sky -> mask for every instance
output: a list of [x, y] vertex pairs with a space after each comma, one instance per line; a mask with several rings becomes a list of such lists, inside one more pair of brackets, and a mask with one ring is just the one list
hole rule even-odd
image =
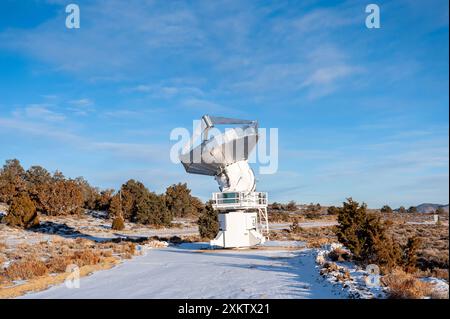
[[51, 171], [60, 170], [68, 177], [84, 176], [93, 186], [118, 189], [129, 178], [139, 179], [152, 191], [161, 193], [172, 183], [187, 182], [193, 194], [205, 200], [219, 188], [212, 177], [187, 174], [181, 165], [170, 162], [169, 153], [175, 141], [169, 140], [170, 132], [177, 127], [192, 129], [192, 121], [206, 114], [256, 120], [262, 128], [278, 128], [278, 171], [273, 174], [259, 174], [258, 164], [252, 164], [257, 176], [257, 190], [268, 192], [270, 201], [318, 202], [324, 205], [338, 205], [349, 197], [375, 208], [387, 204], [393, 207], [417, 205], [426, 202], [447, 204], [449, 200], [449, 52], [448, 1], [377, 1], [380, 11], [380, 29], [367, 29], [365, 1], [298, 1], [288, 0], [266, 1], [179, 1], [145, 0], [71, 1], [80, 7], [80, 29], [68, 29], [65, 24], [67, 0], [2, 0], [0, 4], [0, 162], [13, 158], [19, 159], [24, 167], [40, 165]]

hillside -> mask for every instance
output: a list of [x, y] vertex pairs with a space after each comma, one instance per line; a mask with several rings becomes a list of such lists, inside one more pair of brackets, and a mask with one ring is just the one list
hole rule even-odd
[[416, 207], [418, 212], [421, 213], [431, 213], [433, 212], [440, 207], [444, 209], [444, 211], [448, 213], [449, 211], [449, 205], [434, 204], [430, 203], [424, 203], [422, 204], [421, 204]]

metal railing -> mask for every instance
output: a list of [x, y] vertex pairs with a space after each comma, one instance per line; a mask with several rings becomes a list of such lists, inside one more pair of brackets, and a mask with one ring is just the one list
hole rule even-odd
[[216, 192], [212, 194], [212, 204], [213, 208], [218, 209], [251, 209], [266, 208], [268, 201], [268, 196], [267, 192]]

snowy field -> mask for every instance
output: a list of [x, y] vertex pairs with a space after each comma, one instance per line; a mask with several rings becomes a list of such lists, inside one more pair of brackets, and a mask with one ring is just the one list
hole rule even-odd
[[343, 298], [347, 296], [321, 277], [316, 266], [314, 250], [290, 250], [271, 246], [264, 250], [247, 249], [243, 250], [203, 250], [207, 245], [203, 243], [193, 243], [159, 249], [149, 249], [142, 255], [125, 262], [110, 270], [98, 272], [80, 279], [80, 288], [68, 288], [63, 284], [51, 288], [45, 291], [26, 295], [21, 298], [238, 298], [242, 299], [257, 298], [295, 298], [304, 299]]

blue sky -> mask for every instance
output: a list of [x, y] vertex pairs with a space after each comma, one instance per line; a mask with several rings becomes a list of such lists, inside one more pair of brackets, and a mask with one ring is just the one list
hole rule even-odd
[[139, 179], [153, 191], [161, 192], [171, 183], [187, 181], [194, 194], [206, 199], [218, 186], [211, 177], [187, 175], [181, 165], [170, 163], [169, 151], [174, 142], [169, 140], [170, 131], [176, 127], [192, 127], [192, 121], [205, 113], [258, 120], [262, 128], [279, 128], [279, 169], [275, 175], [257, 175], [259, 191], [268, 191], [272, 200], [338, 204], [350, 196], [377, 208], [386, 203], [394, 207], [414, 205], [424, 202], [448, 203], [449, 159], [449, 90], [448, 1], [376, 1], [381, 10], [381, 29], [365, 28], [365, 6], [371, 2], [355, 1], [76, 1], [81, 11], [81, 29], [65, 29], [65, 6], [71, 2], [58, 0], [0, 1], [0, 161], [17, 157], [26, 168], [37, 163], [52, 171], [60, 169], [69, 177], [83, 176], [96, 186], [117, 188], [129, 178]]

